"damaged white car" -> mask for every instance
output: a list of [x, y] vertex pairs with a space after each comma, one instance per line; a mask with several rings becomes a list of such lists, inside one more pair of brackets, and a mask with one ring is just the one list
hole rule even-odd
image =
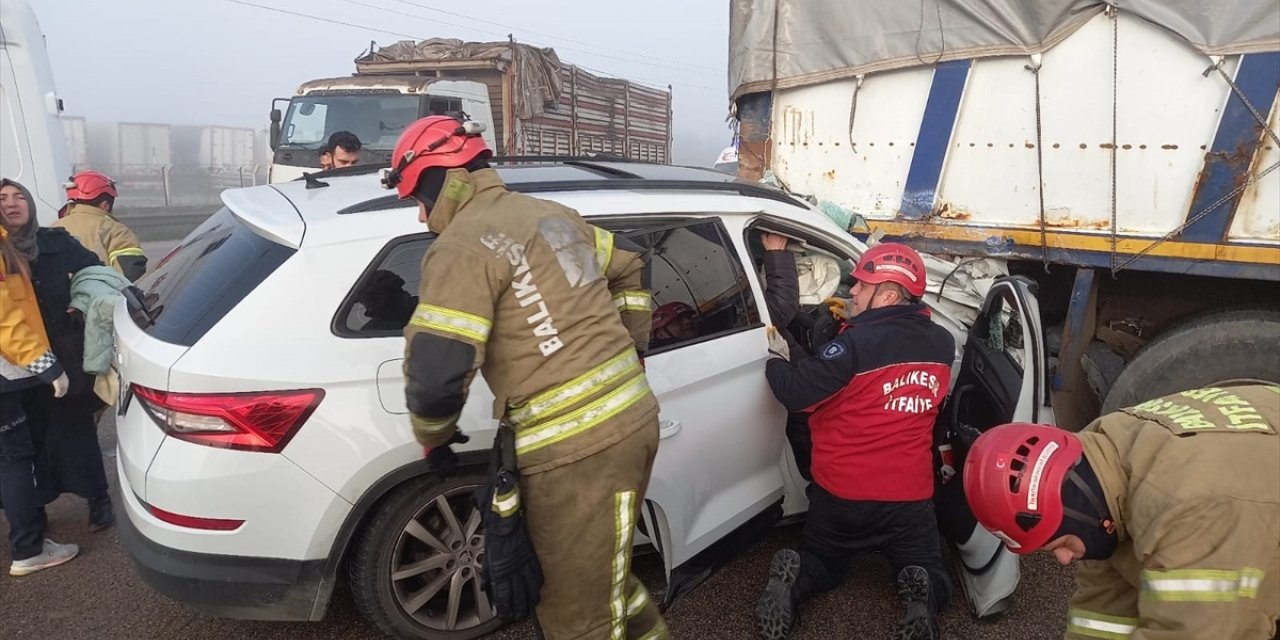
[[[403, 327], [415, 305], [421, 259], [434, 237], [417, 222], [413, 207], [387, 195], [370, 169], [359, 166], [302, 181], [225, 192], [224, 208], [193, 232], [139, 283], [143, 298], [118, 309], [115, 321], [119, 348], [118, 463], [124, 508], [120, 532], [143, 578], [159, 591], [211, 614], [241, 618], [315, 620], [323, 618], [338, 580], [348, 580], [358, 608], [384, 631], [401, 638], [474, 638], [500, 627], [477, 576], [483, 532], [471, 495], [484, 479], [487, 449], [497, 425], [486, 385], [475, 384], [459, 425], [471, 436], [461, 476], [446, 482], [432, 480], [408, 425], [402, 379]], [[804, 310], [819, 328], [829, 315], [820, 301], [849, 284], [846, 274], [866, 247], [805, 203], [779, 191], [713, 171], [639, 163], [552, 159], [495, 165], [511, 189], [555, 200], [651, 250], [654, 306], [684, 304], [694, 311], [691, 333], [654, 343], [646, 359], [647, 377], [661, 404], [661, 445], [644, 505], [639, 540], [660, 553], [669, 582], [663, 597], [670, 604], [766, 528], [805, 512], [804, 486], [784, 438], [785, 410], [773, 399], [764, 377], [767, 314], [759, 271], [759, 231], [790, 236], [801, 267]], [[936, 303], [944, 268], [926, 296], [937, 321], [958, 336], [953, 392], [941, 429], [961, 435], [1008, 420], [1050, 422], [1037, 302], [1025, 281], [1011, 277], [993, 281], [969, 331]], [[942, 526], [960, 549], [962, 586], [974, 613], [985, 615], [1003, 610], [1018, 581], [1017, 560], [972, 521], [954, 478], [939, 493]], [[821, 340], [821, 328], [801, 341]]]

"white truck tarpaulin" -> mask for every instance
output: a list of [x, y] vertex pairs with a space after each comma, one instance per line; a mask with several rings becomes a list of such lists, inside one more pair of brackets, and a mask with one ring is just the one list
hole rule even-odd
[[1205, 55], [1228, 55], [1280, 50], [1280, 2], [1272, 0], [982, 0], [731, 0], [729, 83], [733, 101], [743, 95], [777, 88], [794, 88], [881, 71], [967, 58], [1043, 53], [1110, 5], [1119, 5], [1119, 11], [1137, 16], [1176, 33]]

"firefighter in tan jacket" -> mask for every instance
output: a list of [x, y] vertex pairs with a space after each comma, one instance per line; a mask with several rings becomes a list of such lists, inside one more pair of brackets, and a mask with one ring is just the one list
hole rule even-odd
[[486, 523], [486, 578], [500, 616], [517, 619], [538, 599], [537, 620], [546, 638], [667, 638], [665, 624], [642, 584], [630, 572], [632, 536], [658, 444], [658, 406], [647, 384], [640, 357], [648, 342], [651, 311], [642, 249], [586, 222], [573, 209], [510, 191], [485, 161], [490, 157], [477, 125], [435, 115], [411, 124], [398, 142], [385, 184], [420, 202], [420, 219], [439, 235], [424, 258], [419, 304], [406, 330], [406, 395], [415, 436], [428, 450], [427, 459], [439, 474], [457, 467], [448, 443], [460, 441], [456, 424], [474, 374], [479, 369], [496, 397], [495, 410], [513, 428], [520, 492], [495, 496], [491, 510], [507, 515], [522, 508], [531, 548], [527, 558], [499, 547], [494, 528]]
[[118, 194], [114, 182], [107, 176], [97, 171], [87, 170], [76, 173], [67, 185], [68, 204], [53, 226], [64, 228], [84, 246], [98, 255], [105, 265], [113, 267], [131, 281], [135, 281], [146, 273], [147, 260], [137, 236], [126, 226], [111, 215], [115, 200]]
[[996, 427], [976, 439], [964, 467], [964, 489], [975, 516], [1018, 554], [1050, 549], [1064, 565], [1078, 559], [1077, 588], [1068, 608], [1067, 639], [1272, 639], [1280, 609], [1280, 386], [1249, 385], [1191, 390], [1151, 401], [1104, 416], [1077, 435], [1044, 425], [1013, 424]]

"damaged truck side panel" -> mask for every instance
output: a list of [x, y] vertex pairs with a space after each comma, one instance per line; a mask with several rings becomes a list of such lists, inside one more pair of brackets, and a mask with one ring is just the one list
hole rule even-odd
[[[1054, 31], [1023, 53], [986, 54], [978, 42], [967, 57], [957, 54], [967, 34], [950, 35], [936, 54], [928, 53], [929, 39], [949, 26], [946, 12], [927, 25], [920, 56], [879, 61], [867, 67], [819, 70], [778, 79], [769, 91], [748, 92], [761, 83], [733, 86], [741, 140], [740, 176], [757, 179], [770, 174], [787, 189], [853, 212], [866, 223], [850, 230], [906, 242], [921, 250], [955, 257], [957, 264], [973, 258], [996, 258], [1038, 281], [1045, 326], [1059, 328], [1053, 388], [1060, 423], [1079, 429], [1100, 412], [1175, 390], [1245, 379], [1280, 382], [1280, 221], [1280, 32], [1237, 42], [1192, 44], [1173, 28], [1101, 1], [1092, 14]], [[734, 19], [733, 49], [750, 50], [743, 19]], [[813, 18], [803, 6], [781, 0], [793, 24]], [[778, 59], [798, 66], [823, 61], [813, 55]], [[1279, 32], [1280, 6], [1264, 10]], [[751, 72], [731, 68], [731, 79]], [[754, 3], [738, 0], [735, 11]]]

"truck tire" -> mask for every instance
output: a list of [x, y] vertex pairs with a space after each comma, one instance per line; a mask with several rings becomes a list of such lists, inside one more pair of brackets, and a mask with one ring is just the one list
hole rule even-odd
[[1203, 316], [1186, 322], [1165, 333], [1143, 348], [1121, 373], [1107, 396], [1102, 408], [1104, 414], [1151, 399], [1186, 390], [1232, 382], [1261, 381], [1278, 384], [1280, 377], [1280, 312], [1259, 310], [1234, 310]]
[[484, 474], [470, 474], [440, 482], [430, 477], [416, 478], [395, 489], [379, 506], [363, 530], [348, 561], [351, 593], [359, 612], [390, 637], [405, 640], [469, 640], [489, 634], [503, 625], [480, 586], [480, 570], [483, 554], [483, 529], [472, 496], [485, 482]]

